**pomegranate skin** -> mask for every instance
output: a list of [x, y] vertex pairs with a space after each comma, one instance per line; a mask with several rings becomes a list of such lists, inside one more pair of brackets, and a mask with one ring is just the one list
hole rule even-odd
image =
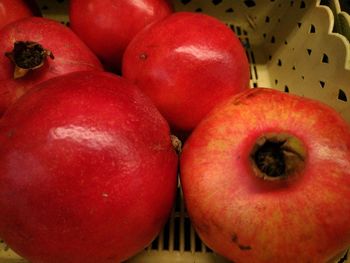
[[31, 0], [30, 2], [23, 0], [2, 0], [0, 4], [1, 5], [0, 22], [0, 29], [6, 25], [22, 18], [29, 17], [34, 15], [32, 11], [31, 7], [33, 7], [33, 11], [35, 11], [34, 8], [35, 7], [33, 2]]
[[71, 27], [80, 37], [108, 67], [112, 67], [115, 70], [121, 70], [121, 65], [122, 57], [125, 49], [134, 36], [147, 25], [155, 22], [161, 20], [173, 12], [171, 5], [167, 0], [140, 0], [136, 1], [124, 0], [70, 0], [69, 13]]
[[0, 55], [0, 115], [10, 105], [35, 85], [41, 82], [57, 76], [77, 71], [94, 70], [103, 71], [102, 66], [97, 58], [79, 38], [67, 27], [53, 20], [39, 17], [31, 17], [18, 20], [6, 26], [0, 30], [1, 39], [0, 40], [0, 49], [3, 53], [12, 51], [15, 41], [33, 41], [38, 43], [53, 53], [54, 59], [47, 58], [43, 67], [31, 71], [23, 77], [18, 79], [14, 79], [14, 73], [15, 65], [9, 58], [4, 55]]
[[90, 263], [119, 262], [124, 260], [141, 250], [151, 242], [159, 232], [170, 214], [177, 186], [177, 156], [171, 143], [168, 125], [149, 99], [135, 87], [123, 79], [108, 73], [90, 71], [72, 73], [46, 81], [30, 91], [15, 103], [5, 114], [0, 122], [0, 210], [0, 235], [13, 250], [33, 263]]
[[[181, 183], [188, 212], [196, 230], [207, 245], [220, 254], [237, 263], [247, 262], [252, 263], [302, 262], [317, 263], [334, 262], [337, 257], [350, 246], [350, 205], [347, 201], [350, 197], [350, 127], [334, 110], [319, 102], [269, 89], [257, 88], [242, 93], [229, 99], [215, 108], [200, 124], [185, 143], [180, 162], [181, 172]], [[281, 180], [267, 180], [257, 177], [252, 166], [251, 153], [257, 139], [266, 134], [288, 134], [296, 137], [303, 143], [306, 153], [304, 168], [294, 175]]]
[[177, 12], [159, 22], [147, 27], [138, 34], [131, 42], [124, 53], [122, 69], [123, 76], [135, 83], [150, 97], [174, 130], [190, 132], [213, 107], [224, 99], [249, 87], [249, 64], [244, 49], [239, 40], [232, 31], [217, 19], [203, 14], [184, 12]]

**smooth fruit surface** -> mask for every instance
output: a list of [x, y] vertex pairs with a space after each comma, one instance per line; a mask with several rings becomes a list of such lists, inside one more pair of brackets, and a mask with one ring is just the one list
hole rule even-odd
[[0, 5], [0, 29], [6, 25], [19, 19], [27, 17], [33, 16], [33, 13], [27, 0], [1, 0]]
[[[211, 112], [196, 129], [185, 144], [180, 161], [181, 171], [181, 183], [188, 212], [195, 228], [204, 242], [214, 250], [236, 263], [315, 262], [313, 263], [335, 262], [335, 257], [350, 246], [350, 197], [350, 127], [334, 110], [319, 102], [269, 89], [256, 88], [242, 93], [229, 99]], [[261, 138], [279, 138], [275, 135], [285, 138], [294, 138], [289, 145], [283, 145], [281, 162], [285, 164], [294, 153], [298, 155], [303, 165], [291, 172], [285, 166], [281, 177], [271, 178], [261, 177], [255, 164], [255, 149], [262, 147]], [[270, 146], [275, 143], [270, 140]]]
[[125, 52], [123, 59], [123, 66], [122, 70], [123, 76], [135, 83], [151, 98], [158, 108], [174, 129], [187, 131], [191, 131], [214, 106], [229, 96], [248, 88], [249, 84], [249, 66], [245, 52], [239, 40], [231, 30], [218, 20], [207, 15], [187, 12], [176, 12], [163, 20], [144, 29], [132, 40]]
[[168, 125], [154, 106], [137, 88], [120, 78], [107, 73], [91, 72], [78, 72], [55, 78], [41, 84], [18, 100], [6, 113], [0, 122], [0, 236], [16, 252], [31, 262], [49, 263], [76, 262], [93, 263], [120, 262], [146, 247], [157, 235], [170, 214], [177, 185], [177, 157], [171, 143]]
[[[72, 72], [87, 70], [104, 70], [97, 58], [77, 36], [67, 27], [54, 20], [37, 17], [29, 17], [14, 22], [6, 26], [0, 30], [0, 51], [4, 54], [0, 56], [0, 114], [10, 105], [33, 86], [41, 82], [54, 77]], [[16, 41], [32, 41], [40, 44], [46, 49], [52, 52], [54, 59], [47, 58], [42, 67], [31, 71], [23, 77], [18, 79], [14, 79], [14, 75], [15, 65], [4, 53], [12, 51]]]
[[71, 27], [79, 36], [99, 57], [105, 64], [115, 69], [120, 70], [122, 56], [126, 47], [134, 36], [147, 25], [160, 20], [172, 13], [172, 8], [167, 0], [106, 0], [102, 1], [98, 0], [71, 0], [69, 14]]

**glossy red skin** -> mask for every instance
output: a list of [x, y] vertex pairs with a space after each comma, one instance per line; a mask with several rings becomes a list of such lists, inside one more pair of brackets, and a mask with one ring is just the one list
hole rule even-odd
[[0, 5], [0, 28], [1, 28], [10, 23], [20, 19], [23, 18], [33, 16], [33, 13], [28, 1], [22, 0], [1, 0]]
[[79, 36], [100, 58], [107, 66], [111, 66], [115, 69], [120, 70], [122, 56], [126, 47], [134, 36], [147, 25], [160, 20], [172, 13], [172, 8], [167, 0], [106, 0], [102, 1], [98, 0], [71, 0], [69, 14], [71, 27]]
[[0, 236], [18, 253], [33, 263], [89, 263], [120, 262], [147, 246], [155, 237], [169, 216], [175, 195], [177, 182], [177, 156], [171, 144], [168, 124], [147, 97], [125, 80], [108, 73], [94, 72], [79, 72], [52, 79], [39, 85], [24, 96], [7, 111], [0, 123]]
[[[57, 76], [77, 71], [90, 70], [103, 70], [102, 66], [97, 58], [79, 38], [68, 28], [58, 22], [49, 19], [37, 17], [29, 17], [14, 22], [6, 26], [0, 30], [1, 39], [0, 40], [0, 51], [3, 53], [0, 56], [0, 115], [4, 110], [21, 96], [35, 85], [41, 82]], [[8, 57], [3, 54], [12, 50], [15, 41], [33, 41], [37, 42], [54, 54], [55, 57], [52, 61], [49, 57], [42, 68], [29, 72], [25, 77], [14, 80], [13, 77], [14, 65]]]
[[[219, 253], [237, 263], [247, 262], [254, 263], [305, 262], [314, 263], [333, 262], [328, 260], [350, 246], [350, 203], [346, 201], [350, 199], [350, 127], [335, 111], [318, 102], [276, 91], [265, 89], [254, 89], [231, 98], [211, 112], [192, 134], [184, 146], [180, 162], [181, 170], [181, 181], [186, 205], [191, 219], [202, 240]], [[249, 156], [256, 139], [268, 132], [286, 132], [299, 138], [305, 145], [307, 152], [305, 167], [294, 180], [290, 178], [284, 181], [265, 181], [254, 174]]]
[[183, 12], [177, 12], [158, 23], [148, 27], [137, 35], [130, 44], [124, 53], [122, 75], [139, 86], [153, 101], [163, 115], [173, 127], [179, 130], [191, 131], [213, 107], [227, 97], [245, 89], [249, 87], [249, 66], [245, 52], [239, 40], [232, 31], [217, 19], [203, 14]]

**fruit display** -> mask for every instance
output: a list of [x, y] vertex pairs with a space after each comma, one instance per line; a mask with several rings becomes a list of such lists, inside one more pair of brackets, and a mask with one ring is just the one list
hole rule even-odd
[[177, 157], [172, 145], [168, 125], [152, 103], [134, 86], [123, 79], [109, 73], [93, 72], [76, 72], [48, 80], [26, 94], [5, 113], [0, 124], [0, 211], [0, 236], [18, 253], [31, 262], [51, 263], [56, 262], [119, 262], [133, 255], [148, 245], [160, 231], [170, 214], [177, 186]]
[[139, 86], [153, 101], [163, 115], [168, 121], [174, 130], [191, 132], [205, 115], [217, 104], [229, 96], [249, 88], [249, 70], [248, 61], [242, 45], [237, 36], [219, 20], [206, 15], [187, 12], [177, 12], [158, 23], [143, 30], [134, 38], [125, 51], [122, 70], [123, 76]]
[[211, 248], [234, 262], [266, 263], [283, 262], [334, 262], [350, 245], [350, 203], [346, 202], [350, 197], [350, 126], [332, 109], [316, 101], [270, 89], [256, 88], [233, 97], [214, 109], [200, 124], [185, 143], [181, 157], [181, 181], [186, 206], [194, 227], [204, 242]]
[[330, 31], [339, 23], [322, 1], [276, 1], [124, 0], [12, 0], [0, 1], [0, 263], [159, 263], [197, 262], [206, 263], [349, 263], [350, 241], [350, 144], [350, 70], [349, 63], [350, 45], [345, 37]]
[[135, 35], [146, 26], [163, 19], [173, 12], [172, 8], [168, 0], [140, 0], [136, 1], [124, 0], [106, 0], [102, 1], [98, 0], [70, 0], [69, 5], [69, 15], [71, 27], [79, 36], [98, 56], [105, 65], [116, 71], [121, 70], [121, 63], [124, 50]]

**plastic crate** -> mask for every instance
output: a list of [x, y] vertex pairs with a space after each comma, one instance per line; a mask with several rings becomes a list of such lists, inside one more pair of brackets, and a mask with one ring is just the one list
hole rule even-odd
[[[336, 22], [332, 10], [339, 10], [334, 14], [340, 13], [339, 2], [334, 1], [310, 0], [186, 0], [173, 0], [176, 11], [189, 11], [206, 13], [218, 18], [227, 24], [240, 38], [246, 50], [250, 63], [251, 78], [250, 83], [251, 87], [268, 87], [317, 99], [328, 104], [336, 109], [350, 123], [350, 51], [348, 39], [341, 34], [332, 32]], [[171, 217], [163, 230], [152, 244], [142, 252], [128, 261], [133, 263], [164, 262], [178, 262], [219, 263], [228, 261], [214, 253], [202, 243], [192, 227], [185, 210], [180, 187], [179, 186], [176, 201]], [[60, 21], [65, 24], [69, 25], [67, 12], [68, 0], [37, 0], [44, 16]], [[25, 262], [0, 240], [0, 263], [14, 263]], [[333, 262], [350, 262], [345, 254]], [[325, 2], [332, 2], [332, 8], [325, 6]], [[343, 12], [342, 16], [348, 16]]]

